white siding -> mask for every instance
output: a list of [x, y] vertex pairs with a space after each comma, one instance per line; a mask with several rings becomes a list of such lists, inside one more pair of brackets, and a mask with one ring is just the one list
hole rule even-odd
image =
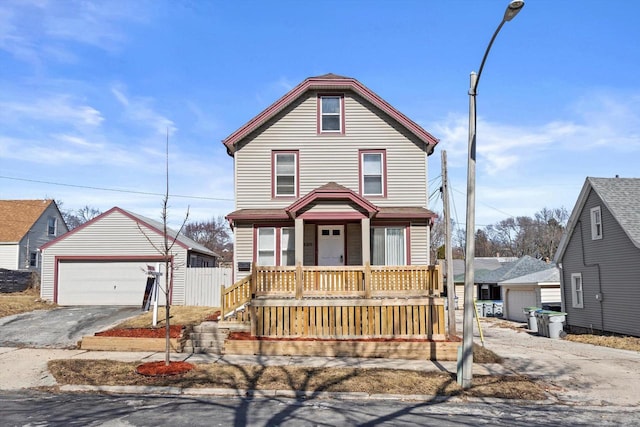
[[541, 287], [540, 291], [541, 301], [543, 303], [557, 303], [561, 302], [561, 297], [560, 284], [554, 287]]
[[0, 268], [14, 270], [18, 269], [18, 258], [19, 244], [0, 244]]
[[198, 306], [219, 307], [221, 300], [221, 286], [229, 287], [233, 284], [232, 277], [232, 269], [228, 268], [190, 268], [186, 271], [185, 294], [185, 305], [192, 306]]
[[[81, 256], [91, 258], [110, 258], [114, 259], [135, 256], [142, 256], [157, 257], [162, 254], [156, 249], [162, 247], [163, 241], [162, 234], [147, 228], [140, 228], [134, 220], [118, 211], [113, 211], [83, 228], [76, 229], [73, 233], [55, 243], [44, 250], [42, 256], [42, 275], [41, 294], [44, 299], [53, 300], [54, 294], [54, 272], [55, 256]], [[186, 249], [175, 244], [172, 251], [174, 258], [173, 286], [172, 303], [178, 305], [184, 304], [184, 278], [186, 266]]]
[[316, 94], [311, 92], [297, 104], [271, 121], [252, 138], [248, 138], [235, 154], [236, 176], [236, 209], [251, 208], [269, 208], [284, 207], [292, 203], [291, 199], [271, 199], [271, 150], [299, 150], [299, 165], [300, 197], [330, 181], [334, 181], [359, 193], [359, 149], [385, 149], [387, 162], [387, 198], [371, 198], [372, 202], [380, 206], [413, 206], [426, 207], [427, 201], [426, 177], [427, 168], [423, 142], [410, 140], [379, 114], [374, 112], [375, 108], [354, 95], [345, 94], [345, 135], [317, 134], [316, 121]]

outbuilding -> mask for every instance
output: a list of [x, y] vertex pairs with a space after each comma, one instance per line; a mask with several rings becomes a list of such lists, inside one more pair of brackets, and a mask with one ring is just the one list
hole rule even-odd
[[504, 303], [504, 317], [510, 320], [526, 322], [526, 318], [523, 309], [526, 307], [555, 308], [559, 308], [561, 304], [560, 283], [559, 271], [557, 267], [553, 267], [548, 269], [506, 280], [498, 283], [502, 290], [502, 296]]
[[[141, 305], [144, 298], [149, 266], [159, 270], [163, 275], [160, 283], [165, 283], [163, 253], [164, 235], [162, 223], [119, 208], [115, 207], [88, 222], [41, 247], [42, 265], [41, 298], [63, 305]], [[192, 267], [215, 267], [217, 257], [214, 252], [181, 234], [168, 228], [167, 232], [169, 244], [175, 241], [170, 251], [170, 277], [172, 284], [170, 303], [176, 305], [185, 305], [185, 270]], [[162, 298], [159, 303], [165, 304]]]

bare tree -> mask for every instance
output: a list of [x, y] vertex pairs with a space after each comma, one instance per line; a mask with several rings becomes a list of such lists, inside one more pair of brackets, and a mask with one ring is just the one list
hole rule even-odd
[[85, 223], [98, 216], [102, 213], [99, 209], [86, 205], [82, 208], [78, 209], [62, 209], [63, 201], [55, 201], [69, 230], [74, 229]]
[[232, 252], [233, 248], [231, 237], [231, 231], [227, 221], [221, 216], [205, 221], [188, 222], [184, 228], [183, 234], [195, 241], [210, 249], [220, 256], [222, 256], [226, 253]]

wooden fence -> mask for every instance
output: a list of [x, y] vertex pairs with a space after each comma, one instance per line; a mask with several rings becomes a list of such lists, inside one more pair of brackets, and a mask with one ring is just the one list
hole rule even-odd
[[222, 287], [231, 285], [232, 281], [232, 268], [186, 268], [185, 273], [185, 305], [192, 306], [201, 306], [218, 307], [221, 301]]

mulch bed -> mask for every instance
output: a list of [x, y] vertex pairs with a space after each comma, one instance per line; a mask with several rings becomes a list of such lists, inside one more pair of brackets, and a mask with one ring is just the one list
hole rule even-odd
[[163, 377], [183, 374], [195, 368], [193, 364], [187, 362], [177, 361], [173, 361], [167, 366], [164, 361], [158, 361], [156, 362], [148, 362], [137, 366], [136, 373], [144, 376], [155, 377]]
[[[160, 328], [131, 328], [113, 329], [101, 332], [95, 333], [95, 336], [120, 337], [149, 338], [166, 338], [166, 327], [162, 327]], [[171, 325], [169, 330], [170, 334], [170, 338], [180, 338], [183, 327], [180, 325]]]
[[221, 315], [221, 311], [217, 311], [212, 314], [206, 317], [205, 320], [206, 321], [219, 321]]
[[280, 337], [267, 337], [253, 336], [248, 332], [231, 332], [228, 337], [229, 340], [236, 340], [245, 341], [249, 340], [258, 341], [322, 341], [333, 342], [338, 341], [361, 342], [436, 342], [438, 341], [420, 338], [363, 338], [345, 339], [323, 338], [299, 337], [288, 338]]

